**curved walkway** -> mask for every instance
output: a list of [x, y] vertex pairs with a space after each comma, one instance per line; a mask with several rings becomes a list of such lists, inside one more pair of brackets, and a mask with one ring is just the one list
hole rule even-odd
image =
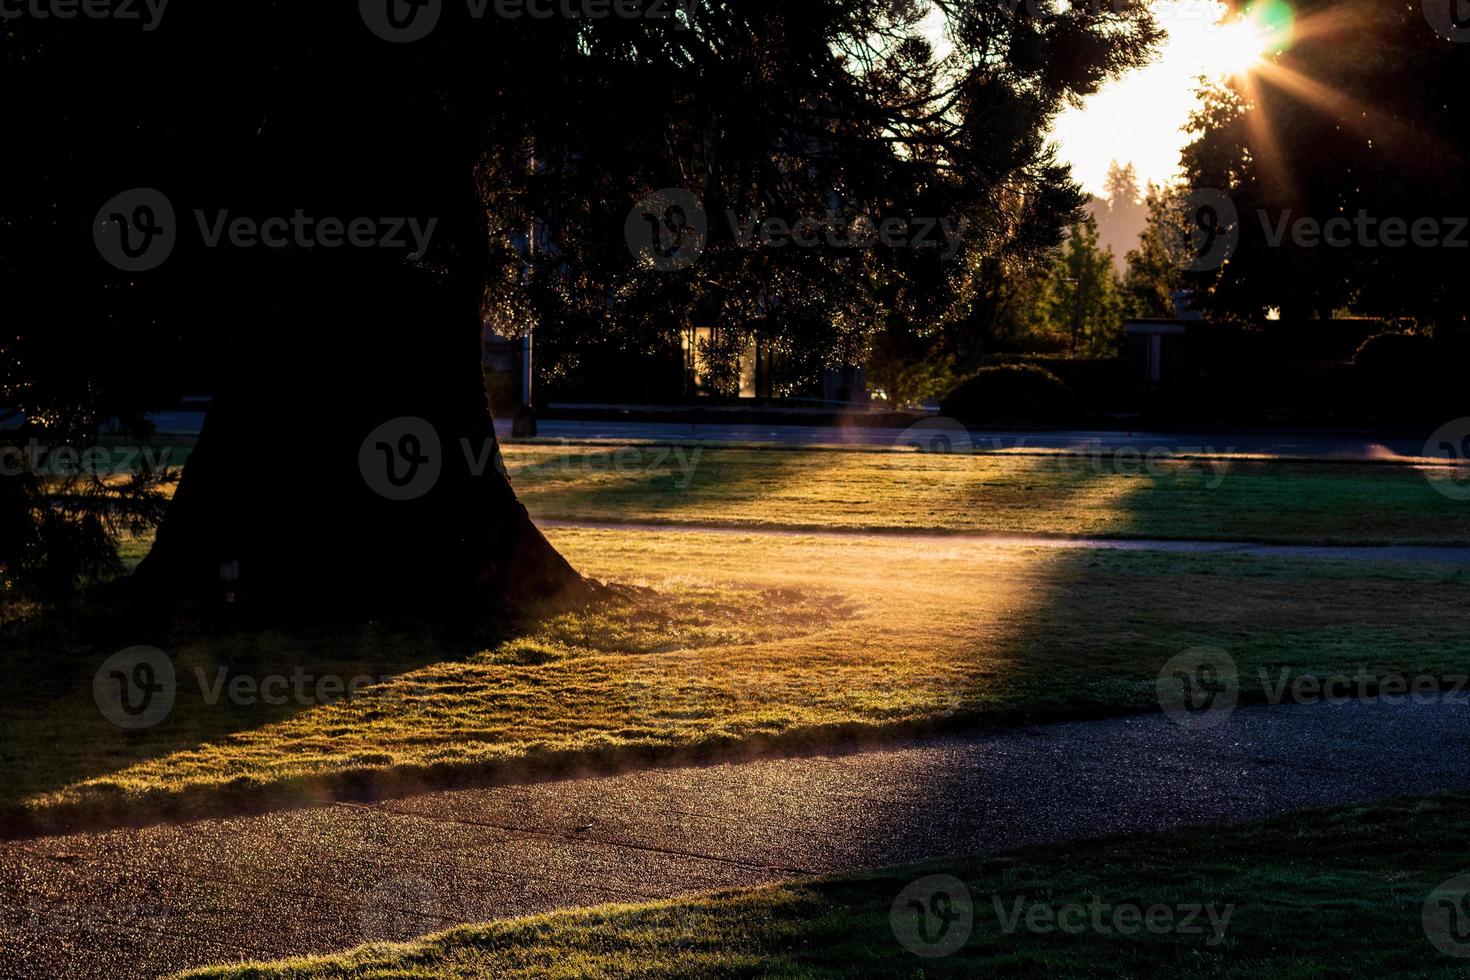
[[373, 939], [402, 939], [459, 924], [615, 901], [637, 901], [816, 874], [855, 870], [1120, 832], [1252, 819], [1302, 808], [1470, 787], [1470, 701], [1464, 697], [1245, 709], [1214, 730], [1189, 733], [1159, 715], [923, 739], [867, 750], [428, 794], [369, 805], [344, 804], [264, 815], [11, 842], [0, 846], [0, 976], [146, 978], [200, 963], [328, 952]]
[[1470, 564], [1470, 547], [1418, 545], [1317, 545], [1174, 539], [1075, 537], [1056, 535], [1022, 535], [969, 531], [913, 531], [901, 528], [775, 527], [751, 524], [698, 522], [637, 522], [597, 521], [537, 517], [536, 524], [543, 529], [575, 529], [648, 532], [697, 531], [702, 533], [796, 537], [871, 538], [889, 536], [912, 542], [930, 541], [947, 544], [968, 539], [996, 548], [1036, 548], [1061, 550], [1150, 551], [1177, 554], [1235, 554], [1266, 558], [1356, 561], [1427, 562], [1445, 564]]

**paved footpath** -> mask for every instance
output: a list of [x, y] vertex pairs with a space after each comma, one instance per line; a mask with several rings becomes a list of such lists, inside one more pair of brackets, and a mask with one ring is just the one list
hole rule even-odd
[[369, 805], [346, 804], [252, 816], [0, 844], [0, 977], [146, 977], [201, 963], [334, 951], [371, 939], [401, 939], [458, 924], [607, 902], [639, 900], [1107, 834], [1256, 818], [1300, 808], [1470, 787], [1470, 702], [1463, 700], [1360, 702], [1241, 710], [1217, 730], [1187, 733], [1160, 715], [904, 741], [879, 749], [427, 794]]
[[1470, 547], [1421, 545], [1309, 545], [1169, 539], [1110, 538], [1058, 535], [1020, 535], [1006, 532], [966, 531], [930, 532], [905, 529], [857, 530], [827, 527], [783, 529], [735, 523], [683, 522], [596, 521], [539, 517], [536, 522], [540, 529], [574, 529], [660, 533], [683, 531], [744, 537], [760, 535], [782, 538], [815, 538], [869, 542], [882, 539], [909, 544], [953, 545], [959, 542], [973, 542], [988, 549], [1030, 549], [1106, 551], [1145, 551], [1190, 555], [1234, 555], [1270, 559], [1432, 563], [1470, 565]]

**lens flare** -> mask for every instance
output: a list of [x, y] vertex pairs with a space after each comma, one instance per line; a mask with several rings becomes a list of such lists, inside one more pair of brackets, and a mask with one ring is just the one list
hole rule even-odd
[[1259, 0], [1247, 5], [1243, 14], [1245, 18], [1259, 25], [1264, 39], [1264, 53], [1271, 55], [1279, 55], [1290, 47], [1294, 38], [1296, 17], [1292, 5], [1284, 0]]
[[1290, 45], [1294, 21], [1294, 13], [1290, 5], [1280, 0], [1262, 0], [1244, 7], [1240, 15], [1217, 26], [1201, 59], [1205, 63], [1206, 74], [1218, 77], [1232, 77], [1247, 73], [1264, 63], [1268, 57], [1279, 54]]

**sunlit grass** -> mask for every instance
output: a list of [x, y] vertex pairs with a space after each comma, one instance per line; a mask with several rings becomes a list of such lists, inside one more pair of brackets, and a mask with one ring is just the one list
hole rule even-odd
[[[153, 807], [182, 812], [283, 799], [328, 798], [370, 786], [390, 792], [457, 779], [771, 747], [793, 747], [978, 720], [1023, 721], [1153, 710], [1158, 669], [1180, 651], [1207, 644], [1230, 652], [1244, 673], [1318, 675], [1359, 672], [1446, 675], [1470, 672], [1470, 652], [1443, 623], [1469, 599], [1462, 567], [1012, 547], [976, 538], [870, 534], [760, 533], [775, 528], [1004, 531], [1013, 533], [1417, 540], [1466, 526], [1466, 515], [1410, 469], [1157, 463], [1151, 475], [1066, 457], [960, 457], [898, 452], [706, 450], [665, 459], [669, 475], [650, 470], [655, 455], [586, 448], [510, 447], [508, 455], [515, 485], [539, 519], [669, 521], [663, 530], [555, 526], [548, 534], [579, 570], [627, 589], [614, 604], [469, 637], [435, 624], [376, 624], [218, 636], [38, 635], [5, 657], [8, 698], [0, 713], [0, 806], [22, 806], [30, 815], [125, 813]], [[157, 728], [124, 733], [103, 719], [92, 698], [91, 676], [108, 653], [140, 643], [165, 644], [181, 681], [173, 713]], [[260, 679], [296, 671], [368, 681], [349, 698], [316, 695], [278, 705], [203, 696], [222, 676]], [[141, 557], [147, 541], [126, 542], [127, 557]], [[721, 532], [690, 529], [699, 522], [730, 527]]]
[[905, 452], [752, 449], [723, 447], [621, 447], [507, 445], [504, 458], [517, 491], [536, 519], [664, 522], [811, 529], [939, 530], [989, 533], [1346, 544], [1470, 544], [1470, 508], [1437, 492], [1423, 471], [1400, 465], [1275, 463], [1239, 458], [1195, 460], [1108, 453], [1096, 456], [987, 454], [952, 455]]
[[[10, 786], [33, 812], [146, 805], [208, 805], [265, 794], [339, 792], [370, 777], [392, 785], [556, 764], [592, 766], [674, 752], [704, 754], [755, 744], [805, 746], [845, 737], [981, 719], [1017, 721], [1153, 710], [1157, 671], [1174, 654], [1204, 643], [1231, 651], [1245, 671], [1286, 667], [1292, 675], [1370, 670], [1439, 674], [1470, 672], [1470, 652], [1442, 627], [1444, 614], [1470, 600], [1462, 570], [1447, 567], [1007, 548], [968, 538], [939, 543], [892, 536], [777, 536], [720, 532], [557, 529], [551, 539], [578, 567], [599, 578], [657, 590], [606, 610], [567, 615], [486, 649], [458, 655], [421, 638], [362, 645], [360, 661], [335, 665], [345, 675], [391, 667], [392, 676], [348, 701], [302, 709], [237, 708], [181, 698], [168, 722], [130, 742], [97, 717], [86, 688], [8, 724]], [[280, 636], [257, 639], [254, 654], [202, 639], [175, 651], [181, 675], [233, 659], [246, 674], [313, 658]], [[90, 722], [91, 741], [75, 735], [77, 717]], [[56, 783], [57, 771], [87, 775]]]
[[[82, 801], [132, 801], [212, 788], [237, 793], [307, 778], [398, 767], [423, 771], [445, 764], [470, 765], [625, 745], [687, 744], [728, 734], [702, 725], [718, 706], [702, 704], [710, 691], [702, 673], [690, 668], [716, 649], [731, 657], [747, 647], [777, 644], [852, 616], [844, 598], [811, 590], [716, 588], [669, 582], [657, 594], [628, 589], [623, 597], [576, 613], [562, 613], [478, 649], [456, 654], [465, 640], [417, 630], [374, 629], [180, 637], [180, 647], [170, 650], [178, 680], [174, 709], [158, 727], [126, 734], [109, 725], [92, 702], [90, 659], [78, 658], [44, 667], [71, 675], [71, 694], [53, 701], [44, 681], [20, 685], [3, 718], [8, 754], [5, 796], [30, 794], [29, 804], [42, 809]], [[274, 705], [250, 688], [245, 703], [228, 693], [234, 678], [260, 679], [281, 676]], [[56, 792], [33, 793], [62, 771], [109, 771]], [[340, 681], [324, 698], [320, 681], [328, 676]], [[297, 673], [304, 677], [305, 700], [294, 693]]]
[[[186, 683], [172, 716], [155, 730], [123, 735], [91, 703], [91, 671], [107, 652], [148, 638], [91, 636], [59, 652], [39, 643], [11, 663], [11, 697], [0, 714], [0, 801], [39, 818], [193, 813], [489, 778], [772, 748], [804, 748], [943, 725], [1091, 717], [1153, 709], [1158, 669], [1179, 651], [1206, 644], [1229, 652], [1246, 678], [1398, 673], [1442, 677], [1470, 673], [1470, 650], [1447, 623], [1470, 599], [1464, 568], [1438, 565], [1012, 547], [976, 538], [873, 533], [759, 533], [763, 529], [927, 530], [1361, 543], [1470, 541], [1470, 518], [1413, 470], [1379, 467], [1158, 464], [1150, 475], [1063, 457], [950, 457], [895, 453], [710, 451], [688, 472], [606, 468], [546, 447], [508, 448], [515, 487], [538, 518], [726, 525], [727, 530], [551, 528], [548, 537], [583, 572], [627, 589], [613, 604], [506, 629], [477, 643], [424, 626], [179, 637], [170, 650]], [[1459, 799], [1282, 821], [1244, 830], [1159, 836], [838, 880], [466, 928], [410, 946], [373, 948], [292, 965], [206, 970], [205, 976], [294, 977], [445, 976], [709, 976], [942, 975], [1326, 975], [1436, 971], [1418, 924], [1420, 896], [1470, 858], [1455, 841], [1470, 805]], [[981, 908], [974, 939], [957, 958], [920, 963], [890, 939], [888, 904], [920, 870], [959, 874], [979, 896], [1033, 892], [1058, 902], [1098, 895], [1168, 901], [1232, 901], [1239, 905], [1230, 941], [1218, 950], [1174, 942], [1000, 934], [993, 914]], [[207, 705], [190, 679], [195, 668], [257, 676], [296, 667], [379, 679], [351, 699], [312, 705]]]

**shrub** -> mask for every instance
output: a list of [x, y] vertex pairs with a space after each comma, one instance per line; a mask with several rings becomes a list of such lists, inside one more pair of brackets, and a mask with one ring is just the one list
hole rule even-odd
[[1360, 346], [1354, 358], [1354, 369], [1357, 379], [1357, 398], [1361, 406], [1377, 417], [1396, 420], [1431, 418], [1448, 411], [1452, 391], [1444, 372], [1444, 361], [1433, 340], [1423, 335], [1384, 333], [1371, 337]]
[[1360, 373], [1376, 379], [1390, 380], [1402, 380], [1421, 376], [1434, 367], [1433, 342], [1424, 335], [1397, 333], [1380, 333], [1365, 340], [1355, 354], [1354, 362]]
[[1075, 409], [1075, 397], [1071, 389], [1051, 372], [1033, 365], [1004, 365], [983, 368], [948, 395], [941, 404], [942, 414], [967, 423], [995, 419], [1053, 419], [1066, 416]]

